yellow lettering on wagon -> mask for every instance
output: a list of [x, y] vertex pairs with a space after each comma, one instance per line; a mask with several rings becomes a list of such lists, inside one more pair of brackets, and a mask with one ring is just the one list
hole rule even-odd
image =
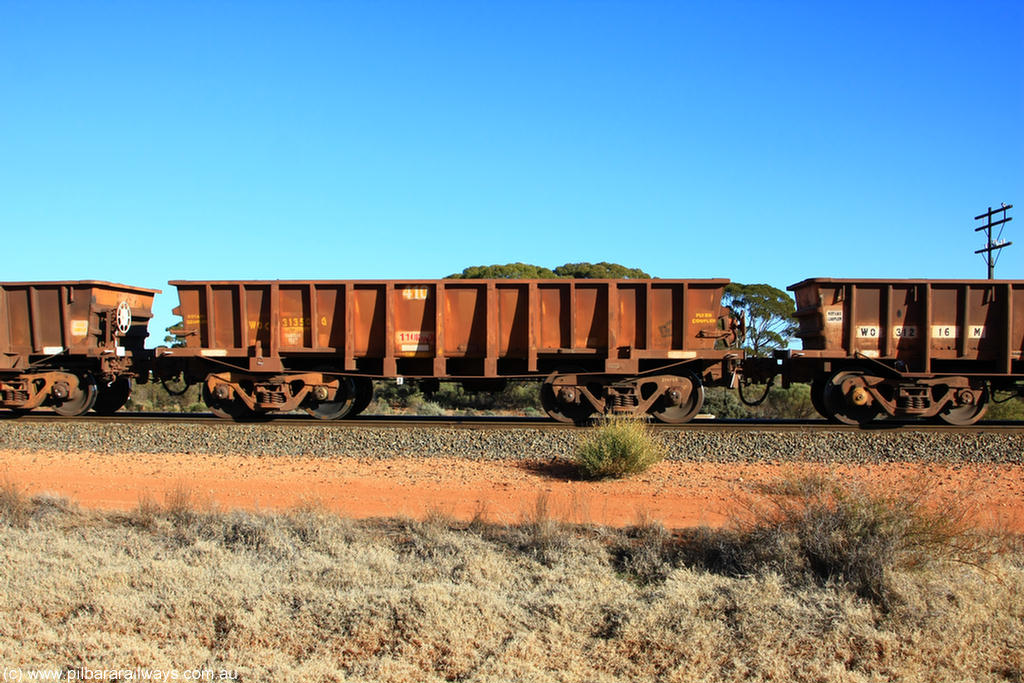
[[691, 324], [700, 325], [708, 325], [716, 323], [716, 318], [714, 314], [710, 312], [697, 312], [691, 320]]
[[406, 287], [401, 289], [403, 298], [407, 300], [426, 300], [428, 297], [429, 287]]
[[282, 346], [291, 347], [302, 347], [305, 339], [305, 332], [310, 326], [310, 319], [298, 316], [284, 316], [280, 317]]

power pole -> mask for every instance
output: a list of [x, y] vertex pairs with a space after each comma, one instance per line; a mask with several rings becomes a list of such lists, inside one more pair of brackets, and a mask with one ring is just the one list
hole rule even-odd
[[[1006, 212], [1014, 206], [1003, 203], [1000, 208], [993, 210], [990, 206], [986, 213], [976, 216], [975, 220], [987, 219], [986, 224], [976, 228], [975, 232], [986, 230], [986, 247], [975, 251], [976, 255], [984, 253], [988, 269], [988, 279], [994, 279], [994, 270], [998, 255], [993, 256], [997, 250], [1010, 246], [1012, 242], [1001, 240], [1003, 227], [999, 228], [995, 241], [993, 241], [992, 232], [993, 227], [1001, 226], [1013, 220], [1012, 217], [1007, 217]], [[1001, 212], [1002, 216], [999, 220], [993, 221], [993, 216]]]

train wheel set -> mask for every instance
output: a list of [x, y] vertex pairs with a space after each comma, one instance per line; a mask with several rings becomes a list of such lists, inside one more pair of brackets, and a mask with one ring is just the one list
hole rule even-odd
[[202, 398], [212, 413], [228, 420], [251, 420], [301, 410], [318, 419], [333, 420], [359, 415], [373, 399], [373, 382], [401, 378], [435, 387], [439, 381], [461, 382], [468, 390], [498, 389], [514, 379], [540, 382], [543, 409], [560, 422], [583, 422], [595, 415], [649, 416], [664, 423], [687, 423], [702, 410], [705, 387], [741, 387], [752, 382], [807, 382], [817, 412], [836, 423], [865, 424], [883, 416], [969, 425], [981, 420], [996, 393], [1024, 395], [1024, 280], [866, 280], [814, 278], [793, 285], [802, 348], [777, 351], [772, 358], [750, 357], [743, 352], [744, 319], [722, 304], [726, 280], [475, 280], [171, 281], [178, 291], [180, 324], [172, 331], [178, 341], [169, 347], [143, 348], [156, 290], [98, 281], [0, 283], [0, 407], [17, 414], [45, 406], [64, 416], [116, 413], [128, 400], [133, 382], [180, 380], [201, 386]]

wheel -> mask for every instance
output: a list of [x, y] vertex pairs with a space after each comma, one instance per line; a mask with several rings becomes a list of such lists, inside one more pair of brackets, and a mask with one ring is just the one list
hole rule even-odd
[[339, 377], [339, 386], [336, 393], [336, 400], [330, 401], [313, 402], [308, 405], [304, 406], [305, 411], [317, 419], [328, 420], [341, 419], [351, 412], [355, 404], [356, 393], [355, 384], [351, 378], [345, 377]]
[[856, 425], [866, 424], [874, 419], [879, 412], [879, 408], [871, 402], [862, 406], [854, 405], [847, 395], [851, 388], [843, 385], [865, 374], [860, 371], [838, 371], [827, 382], [824, 389], [822, 402], [827, 416], [843, 424]]
[[125, 405], [131, 394], [131, 379], [123, 374], [107, 385], [101, 384], [98, 388], [98, 394], [93, 409], [98, 415], [112, 415]]
[[[541, 388], [541, 398], [542, 406], [549, 416], [557, 421], [567, 423], [581, 423], [594, 413], [594, 408], [585, 397], [580, 396], [578, 402], [568, 401], [561, 399], [559, 394], [561, 390], [558, 381], [565, 375], [575, 374], [583, 370], [575, 368], [567, 368], [552, 373], [544, 382]], [[578, 389], [568, 389], [576, 385], [563, 385], [567, 391], [578, 391]]]
[[965, 426], [972, 425], [979, 421], [987, 412], [989, 399], [989, 393], [986, 387], [983, 391], [981, 397], [976, 403], [970, 404], [964, 404], [957, 406], [948, 406], [938, 414], [939, 419], [947, 424], [958, 426]]
[[202, 397], [204, 402], [212, 413], [219, 418], [237, 421], [241, 421], [257, 419], [263, 416], [263, 414], [251, 410], [240, 400], [236, 397], [227, 400], [215, 398], [209, 390], [208, 386], [204, 382], [202, 390]]
[[373, 400], [374, 390], [374, 386], [372, 380], [365, 378], [353, 378], [354, 388], [354, 398], [352, 407], [346, 416], [351, 418], [359, 414], [365, 410]]
[[810, 386], [810, 398], [812, 405], [819, 415], [827, 419], [832, 419], [828, 413], [825, 406], [824, 397], [825, 390], [829, 378], [825, 375], [819, 375], [814, 378]]
[[689, 422], [702, 408], [704, 400], [704, 392], [702, 384], [698, 378], [691, 374], [686, 374], [678, 377], [654, 404], [649, 411], [654, 418], [661, 422], [673, 424], [678, 424]]
[[96, 402], [98, 393], [97, 384], [91, 374], [85, 373], [78, 376], [78, 386], [70, 390], [68, 397], [59, 403], [54, 404], [54, 411], [64, 416], [79, 416], [91, 409]]

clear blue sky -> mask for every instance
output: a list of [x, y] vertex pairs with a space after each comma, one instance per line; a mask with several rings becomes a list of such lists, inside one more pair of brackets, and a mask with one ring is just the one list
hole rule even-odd
[[[473, 265], [522, 261], [551, 267], [575, 261], [615, 261], [663, 277], [722, 277], [783, 287], [808, 276], [984, 278], [972, 216], [1001, 202], [1017, 204], [996, 276], [1024, 279], [1024, 6], [1022, 2], [179, 2], [0, 2], [0, 237], [3, 280], [106, 279], [168, 290], [168, 278], [437, 278]], [[161, 339], [177, 297], [170, 290], [161, 298], [151, 340]]]

